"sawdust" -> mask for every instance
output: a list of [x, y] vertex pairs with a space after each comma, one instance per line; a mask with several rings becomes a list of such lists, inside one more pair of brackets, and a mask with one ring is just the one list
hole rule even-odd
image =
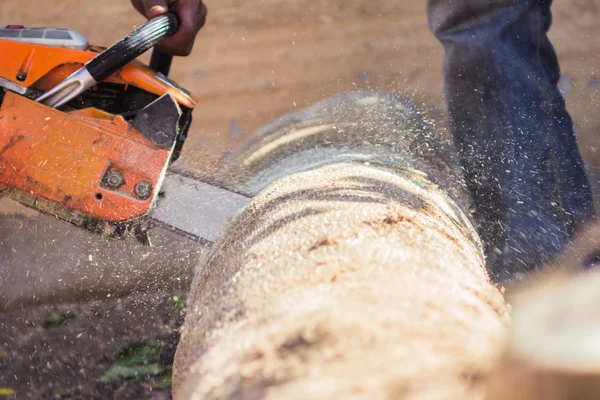
[[[274, 148], [256, 164], [246, 164], [249, 174], [244, 184], [247, 191], [260, 191], [251, 204], [231, 223], [202, 263], [192, 287], [189, 312], [176, 358], [174, 374], [174, 395], [176, 399], [247, 398], [323, 399], [328, 398], [373, 398], [448, 399], [483, 398], [486, 378], [503, 343], [507, 313], [501, 293], [489, 282], [475, 231], [462, 210], [467, 207], [454, 171], [449, 153], [436, 141], [437, 136], [393, 96], [377, 95], [375, 101], [365, 102], [373, 93], [343, 96], [324, 103], [337, 108], [332, 118], [355, 114], [353, 127], [332, 133], [324, 129], [307, 145], [306, 138]], [[307, 120], [294, 115], [287, 121], [296, 121], [261, 133], [235, 158], [241, 163], [262, 146], [285, 135]], [[374, 148], [357, 140], [361, 133], [388, 139]], [[392, 139], [399, 142], [397, 148], [422, 145], [421, 151], [406, 149], [388, 153]], [[313, 112], [326, 114], [322, 104], [314, 107]], [[377, 129], [378, 118], [389, 120]]]

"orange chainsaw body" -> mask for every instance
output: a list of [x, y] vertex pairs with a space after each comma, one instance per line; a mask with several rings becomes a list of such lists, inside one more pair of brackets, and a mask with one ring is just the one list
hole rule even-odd
[[[0, 106], [0, 190], [10, 188], [30, 195], [34, 198], [44, 199], [101, 220], [112, 222], [126, 222], [147, 214], [155, 201], [175, 146], [158, 146], [123, 117], [94, 107], [84, 107], [77, 109], [54, 109], [31, 99], [26, 95], [6, 90]], [[44, 92], [57, 84], [97, 55], [98, 48], [91, 47], [86, 50], [69, 49], [0, 40], [0, 54], [6, 55], [0, 66], [0, 77], [30, 91]], [[168, 95], [181, 107], [191, 112], [197, 100], [164, 77], [138, 62], [133, 62], [112, 75], [106, 82], [121, 85], [125, 90], [132, 87], [158, 97]], [[118, 184], [107, 182], [107, 178], [116, 171], [120, 178]], [[141, 197], [135, 186], [141, 183], [145, 186], [146, 192]]]

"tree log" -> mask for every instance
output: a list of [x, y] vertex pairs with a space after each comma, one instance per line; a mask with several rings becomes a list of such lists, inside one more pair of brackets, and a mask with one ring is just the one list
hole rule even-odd
[[203, 258], [192, 285], [187, 316], [174, 367], [174, 399], [260, 398], [303, 399], [335, 398], [472, 399], [485, 397], [486, 377], [500, 355], [508, 316], [502, 295], [488, 278], [478, 237], [469, 218], [468, 205], [451, 147], [411, 103], [392, 95], [373, 93], [352, 93], [320, 103], [277, 121], [256, 133], [246, 146], [233, 155], [225, 179], [237, 178], [238, 188], [257, 196], [227, 227], [211, 251]]
[[512, 320], [504, 356], [489, 380], [489, 400], [568, 400], [572, 399], [589, 400], [600, 398], [600, 296], [598, 289], [600, 285], [599, 257], [600, 241], [600, 224], [596, 223], [588, 227], [577, 235], [572, 243], [557, 259], [553, 264], [536, 273], [528, 275], [525, 280], [508, 288], [506, 298], [512, 308]]

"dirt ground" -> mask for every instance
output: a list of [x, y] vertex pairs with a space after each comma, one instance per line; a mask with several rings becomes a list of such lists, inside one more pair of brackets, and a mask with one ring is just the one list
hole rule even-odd
[[[194, 124], [182, 157], [175, 168], [211, 176], [216, 173], [233, 147], [253, 130], [278, 116], [331, 95], [358, 88], [407, 91], [435, 118], [443, 119], [442, 75], [442, 49], [428, 31], [424, 1], [351, 0], [263, 0], [256, 2], [237, 0], [209, 1], [209, 21], [190, 58], [175, 60], [172, 76], [199, 98]], [[0, 390], [11, 387], [18, 391], [16, 398], [48, 398], [71, 394], [72, 398], [148, 398], [152, 382], [127, 383], [129, 389], [97, 389], [96, 379], [114, 362], [115, 351], [133, 341], [163, 341], [176, 329], [177, 321], [159, 322], [167, 313], [164, 297], [147, 299], [144, 308], [132, 300], [123, 300], [121, 312], [115, 319], [91, 318], [90, 309], [109, 310], [115, 308], [115, 300], [102, 303], [67, 305], [0, 315]], [[575, 121], [584, 157], [589, 165], [596, 195], [600, 199], [600, 137], [595, 133], [600, 126], [600, 43], [597, 39], [599, 33], [600, 0], [562, 0], [554, 5], [554, 24], [550, 34], [560, 58], [563, 72], [562, 88]], [[83, 33], [95, 44], [107, 45], [121, 37], [142, 21], [126, 0], [83, 1], [79, 0], [29, 0], [25, 7], [22, 1], [5, 0], [0, 3], [0, 24], [69, 27]], [[39, 325], [54, 315], [75, 309], [75, 315], [85, 315], [45, 329]], [[98, 332], [87, 340], [70, 340], [76, 332]], [[155, 319], [138, 316], [139, 311], [156, 308]], [[103, 321], [115, 328], [109, 332], [99, 329]], [[62, 352], [67, 362], [55, 363], [57, 352]], [[86, 369], [67, 361], [85, 362]]]
[[[171, 368], [185, 313], [184, 293], [154, 293], [133, 295], [124, 298], [73, 304], [49, 305], [0, 314], [0, 399], [135, 399], [165, 400], [170, 398], [170, 382]], [[124, 375], [106, 378], [111, 368], [118, 364], [119, 350], [139, 344], [149, 347], [158, 345], [157, 360], [148, 355], [139, 362], [128, 367], [129, 379]], [[147, 372], [152, 377], [144, 377]]]

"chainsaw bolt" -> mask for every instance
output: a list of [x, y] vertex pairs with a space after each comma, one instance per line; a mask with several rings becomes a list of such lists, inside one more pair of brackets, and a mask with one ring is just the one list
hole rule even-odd
[[116, 189], [121, 187], [125, 182], [123, 175], [118, 171], [113, 171], [109, 172], [105, 180], [106, 184], [110, 187]]
[[146, 200], [147, 199], [151, 196], [152, 192], [152, 186], [149, 182], [143, 181], [141, 181], [136, 184], [134, 188], [134, 192], [137, 197], [142, 200]]

